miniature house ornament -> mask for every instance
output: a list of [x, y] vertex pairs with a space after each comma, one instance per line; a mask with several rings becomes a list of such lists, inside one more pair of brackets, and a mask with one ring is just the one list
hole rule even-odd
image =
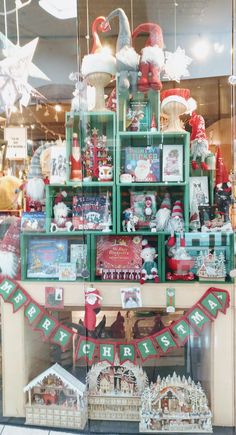
[[98, 31], [105, 32], [109, 30], [110, 28], [104, 17], [97, 17], [94, 21], [92, 27], [93, 41], [93, 45], [92, 49], [91, 54], [84, 56], [82, 63], [81, 70], [82, 74], [85, 78], [86, 82], [90, 85], [95, 87], [96, 91], [96, 102], [93, 111], [101, 111], [108, 110], [105, 108], [104, 89], [110, 82], [112, 78], [116, 73], [116, 61], [114, 57], [105, 50], [102, 46], [98, 35]]

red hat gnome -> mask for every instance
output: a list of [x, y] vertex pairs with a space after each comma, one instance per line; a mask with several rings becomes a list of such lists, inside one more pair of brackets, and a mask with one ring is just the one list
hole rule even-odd
[[15, 217], [11, 217], [4, 220], [8, 228], [0, 244], [0, 275], [6, 275], [12, 278], [20, 279], [20, 226], [21, 222], [20, 218]]
[[197, 158], [200, 158], [201, 162], [201, 168], [204, 170], [209, 170], [208, 166], [206, 162], [207, 157], [211, 154], [208, 148], [208, 140], [206, 135], [205, 126], [205, 122], [203, 117], [195, 112], [193, 112], [191, 117], [189, 121], [189, 124], [192, 128], [190, 139], [191, 143], [191, 150], [190, 154], [192, 159], [191, 165], [194, 170], [200, 168], [196, 161]]
[[154, 23], [144, 23], [137, 26], [133, 32], [132, 37], [133, 41], [141, 33], [148, 33], [149, 37], [146, 42], [145, 47], [141, 51], [141, 56], [139, 66], [139, 72], [141, 76], [138, 80], [138, 90], [142, 92], [147, 92], [151, 88], [155, 90], [159, 90], [162, 88], [162, 84], [160, 80], [160, 72], [164, 66], [163, 37], [162, 30], [160, 26]]
[[169, 219], [167, 231], [168, 230], [172, 232], [183, 232], [184, 230], [183, 208], [182, 202], [180, 200], [176, 200], [173, 206], [173, 207], [170, 219]]
[[96, 314], [98, 314], [101, 308], [101, 302], [102, 298], [100, 295], [99, 290], [96, 289], [92, 287], [90, 287], [85, 290], [85, 312], [83, 324], [87, 331], [91, 333], [95, 331], [96, 325]]

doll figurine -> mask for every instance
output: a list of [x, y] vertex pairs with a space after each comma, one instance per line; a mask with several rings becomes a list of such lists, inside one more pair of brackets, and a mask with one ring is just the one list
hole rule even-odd
[[143, 261], [141, 273], [141, 278], [140, 283], [143, 284], [148, 280], [154, 280], [155, 284], [159, 282], [157, 264], [155, 260], [157, 256], [155, 248], [152, 247], [148, 245], [148, 241], [144, 239], [142, 243], [143, 247], [141, 254], [141, 257]]

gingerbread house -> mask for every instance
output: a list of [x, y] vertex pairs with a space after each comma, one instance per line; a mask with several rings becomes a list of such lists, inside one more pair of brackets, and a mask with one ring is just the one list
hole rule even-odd
[[196, 384], [189, 376], [188, 380], [184, 375], [182, 378], [174, 373], [173, 376], [168, 376], [162, 379], [158, 376], [156, 383], [153, 383], [144, 390], [141, 401], [141, 415], [139, 428], [140, 432], [152, 432], [156, 433], [163, 432], [194, 432], [207, 433], [212, 432], [212, 426], [211, 422], [212, 414], [209, 408], [206, 396], [199, 382]]
[[59, 427], [81, 429], [85, 427], [87, 420], [87, 403], [86, 386], [77, 379], [62, 367], [56, 363], [31, 381], [23, 390], [28, 393], [28, 401], [26, 405], [26, 424], [45, 426]]
[[106, 362], [97, 363], [93, 365], [87, 375], [88, 391], [88, 399], [89, 419], [99, 420], [140, 421], [141, 395], [148, 383], [148, 379], [146, 374], [141, 367], [137, 366], [130, 362], [126, 362], [122, 364], [116, 359], [113, 366]]

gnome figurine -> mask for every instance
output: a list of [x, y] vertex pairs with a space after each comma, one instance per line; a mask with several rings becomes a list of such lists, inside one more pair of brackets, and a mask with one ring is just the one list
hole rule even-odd
[[134, 94], [136, 88], [138, 72], [139, 56], [132, 46], [132, 41], [130, 27], [128, 19], [123, 9], [117, 8], [110, 13], [106, 18], [106, 22], [109, 23], [112, 18], [119, 17], [119, 32], [116, 47], [116, 61], [117, 71], [120, 77], [119, 84], [119, 89], [122, 91], [131, 89]]
[[162, 30], [160, 26], [154, 23], [143, 23], [136, 27], [132, 35], [133, 40], [141, 33], [148, 33], [149, 35], [145, 46], [141, 52], [141, 56], [139, 66], [139, 72], [140, 76], [138, 80], [138, 90], [142, 92], [147, 92], [151, 88], [157, 91], [162, 88], [162, 84], [160, 80], [160, 72], [164, 65], [164, 55], [163, 48], [164, 44], [163, 39]]
[[218, 147], [216, 159], [216, 169], [215, 192], [215, 202], [217, 206], [219, 212], [223, 217], [225, 223], [230, 221], [229, 214], [229, 210], [233, 200], [232, 197], [232, 185], [229, 180], [228, 173], [224, 164], [223, 159], [221, 153], [220, 147]]
[[45, 143], [38, 148], [35, 152], [32, 158], [29, 170], [26, 184], [24, 187], [26, 194], [26, 211], [42, 211], [42, 202], [45, 196], [45, 183], [43, 177], [40, 160], [41, 155], [43, 151], [50, 147], [54, 145], [54, 143]]
[[152, 232], [163, 231], [165, 231], [165, 228], [167, 228], [171, 213], [171, 206], [170, 195], [167, 191], [164, 196], [164, 198], [161, 204], [160, 208], [157, 212], [154, 220], [150, 222], [150, 227]]
[[178, 200], [176, 200], [173, 206], [172, 212], [168, 223], [166, 231], [175, 232], [182, 232], [184, 231], [184, 227], [183, 210], [182, 202]]
[[159, 281], [157, 265], [155, 259], [157, 256], [155, 248], [152, 247], [148, 245], [148, 241], [143, 239], [142, 244], [143, 248], [141, 252], [141, 257], [143, 261], [141, 273], [141, 277], [140, 284], [144, 284], [147, 280], [154, 280], [155, 283], [158, 283]]
[[209, 169], [206, 161], [207, 157], [211, 155], [211, 154], [208, 148], [208, 140], [206, 135], [205, 124], [204, 118], [200, 115], [195, 112], [193, 112], [191, 117], [189, 121], [189, 124], [192, 128], [190, 139], [191, 145], [191, 152], [190, 152], [192, 160], [191, 164], [193, 169], [195, 170], [199, 168], [199, 166], [195, 160], [199, 157], [201, 160], [201, 168], [206, 171]]

